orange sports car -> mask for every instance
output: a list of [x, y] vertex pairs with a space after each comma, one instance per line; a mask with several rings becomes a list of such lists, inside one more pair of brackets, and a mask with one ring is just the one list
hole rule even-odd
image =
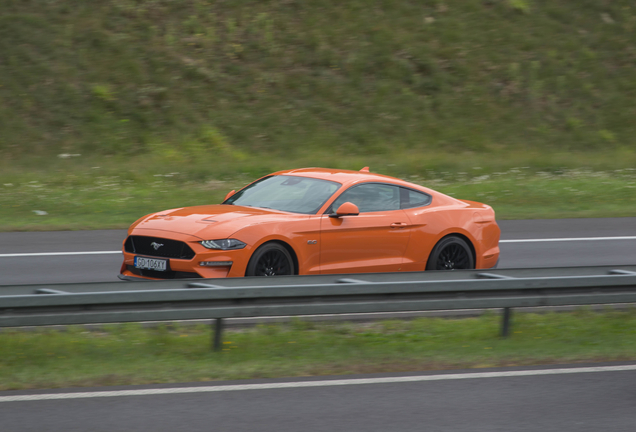
[[315, 168], [308, 168], [276, 172], [257, 180], [238, 191], [229, 193], [222, 204], [177, 208], [147, 215], [133, 223], [123, 244], [124, 259], [119, 277], [124, 280], [141, 279], [203, 278], [377, 272], [394, 272], [488, 268], [496, 266], [500, 252], [498, 247], [500, 232], [493, 209], [488, 205], [454, 198], [421, 186], [387, 176], [369, 173], [368, 167], [358, 171]]

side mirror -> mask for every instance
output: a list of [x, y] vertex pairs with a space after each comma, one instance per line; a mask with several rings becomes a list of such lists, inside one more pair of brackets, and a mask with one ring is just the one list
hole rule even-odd
[[236, 190], [233, 190], [229, 192], [225, 197], [223, 201], [227, 200], [229, 198], [233, 195], [234, 195], [235, 191]]
[[338, 218], [344, 216], [355, 216], [359, 215], [359, 211], [358, 207], [354, 204], [350, 202], [346, 202], [339, 206], [335, 213], [328, 215], [333, 218]]

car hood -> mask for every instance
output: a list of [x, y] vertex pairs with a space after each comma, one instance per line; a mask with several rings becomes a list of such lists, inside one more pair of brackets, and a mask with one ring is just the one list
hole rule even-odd
[[167, 210], [149, 215], [141, 219], [131, 227], [131, 233], [143, 234], [140, 230], [159, 230], [195, 236], [204, 239], [216, 239], [227, 238], [241, 229], [251, 225], [267, 223], [284, 222], [301, 219], [308, 219], [310, 215], [296, 214], [267, 209], [228, 205], [205, 205]]

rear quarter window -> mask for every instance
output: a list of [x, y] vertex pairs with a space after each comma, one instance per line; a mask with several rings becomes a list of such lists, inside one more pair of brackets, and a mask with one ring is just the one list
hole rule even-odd
[[413, 208], [426, 206], [430, 204], [432, 200], [431, 196], [425, 193], [405, 188], [401, 188], [401, 209]]

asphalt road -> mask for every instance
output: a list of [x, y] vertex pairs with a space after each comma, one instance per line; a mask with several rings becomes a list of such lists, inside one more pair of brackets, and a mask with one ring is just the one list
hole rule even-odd
[[[561, 432], [634, 431], [636, 423], [636, 367], [631, 365], [629, 370], [539, 374], [553, 367], [533, 368], [523, 376], [464, 376], [465, 373], [498, 372], [502, 370], [430, 372], [414, 374], [427, 379], [378, 382], [378, 378], [405, 378], [405, 374], [309, 378], [299, 380], [315, 384], [295, 384], [293, 379], [182, 384], [138, 387], [0, 392], [0, 431], [158, 431], [348, 431], [444, 431], [463, 432], [524, 431]], [[501, 268], [515, 268], [636, 264], [636, 218], [522, 221], [502, 221]], [[0, 284], [116, 281], [121, 259], [118, 251], [125, 236], [125, 231], [0, 233]], [[346, 380], [366, 377], [367, 383], [334, 385], [331, 380]], [[103, 391], [129, 392], [104, 397]], [[76, 395], [87, 391], [97, 392], [90, 396]], [[34, 400], [16, 400], [26, 394]], [[219, 391], [218, 386], [237, 386]], [[54, 394], [62, 399], [52, 399], [46, 394]], [[148, 389], [151, 394], [138, 394]], [[265, 386], [255, 389], [252, 384]], [[206, 386], [213, 389], [201, 391]]]
[[[596, 365], [593, 371], [574, 366], [569, 373], [545, 367], [521, 371], [525, 376], [504, 376], [520, 369], [494, 370], [477, 370], [412, 374], [359, 376], [207, 383], [173, 386], [157, 386], [70, 390], [72, 399], [37, 400], [43, 393], [59, 397], [69, 396], [69, 390], [29, 392], [0, 392], [0, 427], [3, 432], [78, 431], [104, 432], [135, 431], [296, 432], [300, 431], [387, 432], [409, 431], [496, 432], [540, 431], [545, 432], [633, 432], [636, 424], [636, 365], [628, 365], [629, 370], [603, 370]], [[130, 393], [103, 397], [103, 391], [123, 390]], [[23, 395], [34, 395], [36, 400], [23, 401], [15, 400]], [[73, 394], [78, 392], [94, 391], [86, 396]], [[366, 378], [364, 384], [352, 380]], [[133, 395], [148, 389], [145, 395]], [[331, 380], [342, 380], [336, 386]]]
[[[501, 221], [502, 235], [500, 268], [522, 268], [636, 264], [636, 218], [614, 218], [610, 219], [576, 219]], [[36, 283], [99, 282], [116, 281], [121, 263], [120, 249], [127, 232], [123, 230], [44, 232], [18, 233], [0, 233], [0, 285]], [[55, 253], [70, 253], [79, 252], [75, 255], [56, 255]], [[556, 239], [576, 239], [573, 241], [553, 241]]]

